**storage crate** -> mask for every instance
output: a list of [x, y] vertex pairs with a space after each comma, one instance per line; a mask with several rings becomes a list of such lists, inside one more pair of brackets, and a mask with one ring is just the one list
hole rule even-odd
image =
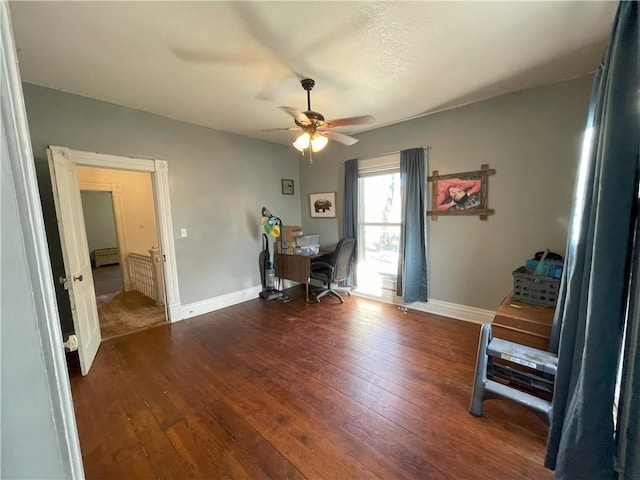
[[310, 247], [314, 246], [319, 245], [319, 241], [320, 235], [302, 235], [304, 236], [297, 237], [296, 241], [298, 246], [305, 247]]
[[513, 293], [513, 299], [522, 302], [547, 306], [555, 306], [557, 301], [560, 283], [560, 281], [550, 277], [535, 275], [535, 269], [523, 266], [513, 271], [514, 282]]
[[563, 261], [559, 260], [543, 260], [541, 268], [539, 265], [539, 261], [532, 259], [527, 259], [524, 267], [532, 268], [536, 270], [540, 268], [540, 274], [547, 277], [551, 277], [555, 279], [560, 280], [562, 275], [563, 267]]
[[306, 256], [310, 256], [318, 254], [319, 252], [320, 245], [305, 246], [303, 247], [299, 245], [297, 245], [294, 249], [294, 254]]

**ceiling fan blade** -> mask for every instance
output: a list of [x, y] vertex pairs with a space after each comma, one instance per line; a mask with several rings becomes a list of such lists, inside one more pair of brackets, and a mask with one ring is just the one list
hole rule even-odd
[[319, 133], [327, 137], [332, 140], [343, 144], [347, 146], [350, 146], [358, 142], [359, 140], [353, 137], [331, 130], [318, 130], [318, 134]]
[[371, 123], [375, 122], [375, 118], [370, 115], [363, 115], [365, 116], [360, 116], [344, 118], [332, 120], [325, 121], [322, 126], [331, 127], [336, 127], [352, 125], [364, 124]]
[[260, 131], [299, 131], [303, 129], [299, 127], [290, 127], [288, 128], [279, 128], [263, 129]]
[[306, 125], [310, 125], [312, 122], [305, 114], [301, 112], [295, 107], [281, 106], [280, 108], [288, 113], [301, 124]]
[[170, 47], [170, 49], [175, 56], [181, 60], [186, 62], [203, 63], [221, 63], [239, 65], [253, 65], [263, 60], [255, 55], [248, 55], [244, 53], [232, 53], [209, 51], [192, 50], [178, 47]]

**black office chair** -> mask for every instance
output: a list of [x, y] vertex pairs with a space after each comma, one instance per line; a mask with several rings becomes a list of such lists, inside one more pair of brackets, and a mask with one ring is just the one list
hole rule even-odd
[[346, 280], [351, 272], [352, 259], [355, 251], [356, 241], [354, 238], [343, 238], [338, 243], [334, 252], [322, 256], [312, 260], [311, 267], [310, 278], [320, 280], [326, 288], [315, 296], [317, 303], [323, 297], [330, 294], [338, 298], [341, 304], [345, 302], [339, 292], [350, 294], [350, 289], [347, 287], [339, 287], [339, 282]]

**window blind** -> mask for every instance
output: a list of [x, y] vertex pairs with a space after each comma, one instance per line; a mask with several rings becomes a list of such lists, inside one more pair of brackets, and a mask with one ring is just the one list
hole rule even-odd
[[400, 161], [400, 152], [362, 159], [358, 159], [358, 176], [363, 177], [377, 175], [383, 173], [388, 173], [392, 171], [399, 171]]

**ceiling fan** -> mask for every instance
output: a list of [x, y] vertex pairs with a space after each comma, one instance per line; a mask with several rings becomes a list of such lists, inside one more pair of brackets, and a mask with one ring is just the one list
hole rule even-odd
[[332, 120], [326, 120], [322, 114], [311, 109], [310, 92], [315, 85], [315, 81], [309, 78], [301, 79], [302, 88], [307, 92], [307, 110], [303, 112], [294, 107], [283, 106], [279, 107], [293, 117], [296, 127], [287, 128], [279, 130], [301, 131], [292, 145], [304, 154], [304, 149], [309, 149], [310, 163], [312, 163], [312, 152], [318, 152], [327, 144], [329, 139], [336, 141], [345, 145], [350, 146], [356, 143], [358, 139], [332, 130], [333, 127], [337, 127], [371, 123], [375, 121], [374, 117], [370, 115], [351, 117]]

